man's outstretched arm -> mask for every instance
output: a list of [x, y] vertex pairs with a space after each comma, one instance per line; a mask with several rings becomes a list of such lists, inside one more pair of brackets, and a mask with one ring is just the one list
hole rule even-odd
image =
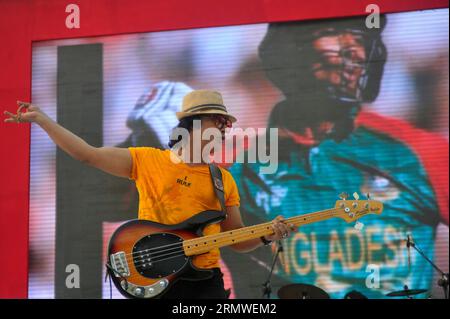
[[49, 117], [38, 107], [25, 102], [18, 102], [19, 105], [27, 111], [14, 114], [7, 111], [3, 112], [10, 117], [3, 122], [16, 123], [21, 123], [28, 122], [38, 124], [48, 135], [53, 141], [59, 147], [73, 158], [81, 162], [99, 169], [113, 175], [129, 179], [132, 166], [132, 159], [129, 150], [125, 148], [109, 147], [95, 147], [90, 145], [82, 139], [57, 123]]

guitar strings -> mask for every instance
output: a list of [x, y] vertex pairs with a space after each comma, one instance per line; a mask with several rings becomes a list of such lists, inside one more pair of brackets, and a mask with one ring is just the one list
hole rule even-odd
[[[161, 246], [152, 248], [150, 248], [125, 254], [125, 256], [140, 254], [141, 254], [146, 251], [158, 250], [161, 248], [173, 246], [183, 244], [184, 240], [183, 242], [179, 242]], [[263, 225], [269, 225], [272, 223], [266, 223], [262, 224], [245, 227], [248, 229], [245, 231], [252, 229], [254, 229], [260, 227], [267, 227]], [[193, 241], [197, 240], [201, 240], [198, 238], [194, 238], [196, 239], [189, 239]], [[230, 235], [226, 232], [224, 232], [223, 235]], [[218, 236], [219, 238], [219, 234], [215, 234], [211, 236]], [[204, 238], [209, 236], [205, 236], [201, 238]]]
[[[171, 253], [160, 255], [156, 257], [163, 257], [163, 258], [155, 260], [150, 263], [155, 263], [165, 261], [169, 259], [175, 258], [178, 257], [186, 256], [183, 249], [179, 249], [181, 250], [171, 252]], [[139, 273], [133, 273], [135, 274], [129, 274], [131, 275], [127, 277], [130, 279], [136, 278], [143, 275]], [[135, 267], [141, 266], [139, 264], [143, 262], [141, 261], [136, 261], [136, 259], [133, 259]], [[265, 232], [265, 227], [260, 227], [264, 224], [259, 224], [261, 225], [254, 225], [261, 228], [260, 231], [264, 230]], [[241, 238], [246, 236], [248, 234], [242, 234], [236, 237], [237, 238]], [[296, 217], [289, 220], [293, 221], [296, 219], [301, 218], [301, 215], [300, 217]], [[165, 257], [172, 254], [177, 254], [175, 253], [180, 253], [182, 254], [174, 255], [169, 257]], [[314, 215], [317, 216], [322, 215], [325, 213], [320, 213], [322, 214]], [[226, 240], [224, 241], [223, 240], [218, 243], [220, 244], [221, 242], [226, 242]], [[129, 261], [128, 259], [127, 257], [127, 261]], [[165, 251], [167, 250], [162, 250]], [[136, 258], [139, 259], [141, 258]]]
[[[162, 257], [166, 257], [178, 252], [183, 252], [183, 254], [178, 256], [182, 256], [186, 254], [184, 254], [184, 248], [179, 250], [164, 254], [156, 256], [153, 258]], [[140, 257], [136, 258], [132, 258], [135, 265], [141, 263], [147, 263], [147, 262], [145, 257]], [[243, 233], [238, 236], [234, 237], [238, 240], [242, 238], [242, 237], [246, 237], [248, 234], [243, 232]], [[163, 258], [161, 259], [153, 260], [152, 258], [151, 263], [157, 262], [166, 260]], [[291, 221], [295, 221], [293, 220], [304, 218], [300, 216], [301, 217], [296, 217], [289, 220]], [[315, 219], [311, 218], [307, 221], [316, 221], [321, 219]], [[318, 217], [324, 214], [325, 213], [321, 213], [316, 215], [313, 217]], [[219, 245], [224, 242], [224, 241], [219, 241], [215, 243]], [[157, 252], [166, 252], [167, 250], [168, 249], [159, 251]], [[365, 210], [361, 211], [357, 211], [356, 214], [358, 214], [364, 211]], [[175, 256], [172, 256], [168, 258], [172, 258]], [[333, 214], [331, 217], [335, 216]], [[226, 243], [228, 241], [226, 240], [225, 240]], [[259, 227], [262, 225], [258, 225]], [[170, 249], [173, 250], [174, 248]]]
[[[185, 252], [183, 251], [185, 250], [180, 247], [172, 247], [174, 248], [166, 249], [160, 249], [156, 252], [154, 253], [160, 253], [160, 255], [151, 257], [152, 253], [146, 253], [136, 257], [137, 258], [133, 257], [133, 262], [135, 265], [141, 263], [145, 264], [154, 262], [163, 261], [164, 259], [165, 258], [154, 260], [153, 258], [158, 258], [169, 256], [175, 253], [180, 252]], [[238, 240], [242, 238], [247, 236], [250, 230], [245, 231], [247, 232], [243, 232], [235, 237]], [[258, 225], [258, 231], [262, 232], [260, 231], [266, 230], [266, 226]], [[303, 217], [297, 217], [295, 218], [289, 220], [291, 221], [295, 221], [293, 220], [298, 219], [302, 218], [306, 221], [307, 220]], [[220, 245], [223, 241], [218, 240], [220, 241], [218, 243], [216, 239], [216, 244]], [[325, 213], [322, 213], [318, 215], [315, 215], [315, 217], [319, 217], [319, 215], [323, 215]], [[309, 220], [313, 221], [315, 220], [311, 218]], [[178, 250], [173, 251], [174, 249], [178, 249]], [[166, 254], [167, 251], [171, 251], [167, 253]], [[181, 243], [176, 243], [179, 244], [183, 244]], [[220, 236], [223, 237], [225, 236]]]
[[[321, 211], [307, 214], [290, 218], [289, 218], [284, 221], [292, 221], [299, 218], [303, 218], [312, 217], [320, 215], [331, 212], [336, 209], [329, 209]], [[125, 256], [140, 254], [141, 254], [145, 251], [159, 250], [160, 248], [169, 247], [171, 246], [183, 244], [183, 242], [177, 242], [179, 243], [175, 243], [157, 247], [153, 248], [150, 248], [125, 254]], [[258, 225], [248, 226], [246, 231], [248, 231], [262, 227], [266, 227], [272, 223], [270, 222], [261, 224]], [[228, 236], [228, 232], [225, 232], [221, 234], [215, 234], [211, 236], [214, 236], [221, 237], [221, 235], [224, 236]], [[200, 239], [202, 238], [195, 238], [190, 240], [194, 241], [204, 241]]]
[[[148, 263], [153, 263], [166, 260], [167, 256], [171, 256], [167, 258], [171, 258], [175, 257], [170, 255], [180, 252], [183, 252], [183, 254], [178, 256], [184, 255], [184, 249], [179, 249], [180, 247], [172, 247], [174, 248], [158, 250], [158, 251], [154, 253], [141, 254], [141, 256], [134, 258], [133, 256], [133, 264], [138, 265], [141, 263], [145, 264]], [[238, 240], [242, 238], [247, 236], [250, 230], [248, 230], [235, 237]], [[305, 219], [301, 215], [300, 217], [296, 217], [288, 220], [293, 221], [297, 219], [302, 219], [310, 221], [315, 221], [314, 218]], [[263, 225], [258, 225], [259, 231], [266, 230], [265, 226], [261, 227]], [[220, 245], [225, 241], [219, 239], [216, 243]], [[148, 257], [148, 255], [156, 254], [159, 253], [163, 253], [157, 256], [153, 256]], [[313, 217], [321, 217], [325, 213], [321, 213]], [[175, 243], [179, 245], [183, 243]], [[154, 259], [152, 258], [162, 258], [160, 259]], [[229, 240], [225, 240], [226, 243]], [[129, 261], [128, 257], [126, 261]], [[150, 261], [146, 260], [150, 258]], [[169, 251], [173, 249], [174, 251]], [[174, 250], [175, 249], [179, 250]]]
[[[143, 255], [147, 255], [151, 254], [150, 251], [157, 250], [155, 253], [158, 253], [172, 250], [177, 248], [181, 245], [183, 245], [183, 241], [178, 243], [175, 243], [158, 247], [146, 249], [145, 250], [137, 251], [132, 253], [126, 254], [126, 256], [139, 254], [136, 259], [133, 255], [133, 261], [134, 260], [144, 258]], [[265, 224], [256, 225], [248, 227], [245, 231], [241, 231], [242, 235], [247, 236], [250, 232], [254, 233], [255, 230], [259, 231], [266, 230], [267, 226], [271, 226], [271, 223], [263, 223]], [[329, 213], [327, 212], [332, 210], [325, 211], [314, 213], [316, 215], [310, 215], [310, 218], [303, 217], [307, 215], [299, 216], [287, 219], [286, 221], [295, 222], [296, 219], [304, 219], [304, 221], [309, 220], [313, 217], [321, 216]], [[212, 235], [216, 237], [216, 242], [224, 237], [228, 237], [229, 235], [228, 233], [224, 232], [225, 233]], [[204, 242], [209, 240], [204, 238], [198, 238], [192, 240], [197, 241]], [[161, 250], [161, 248], [168, 247], [170, 246], [176, 246], [171, 248]], [[235, 238], [239, 238], [243, 236], [239, 236]], [[195, 245], [194, 243], [191, 245]], [[334, 215], [330, 216], [333, 217]]]
[[[177, 257], [186, 256], [183, 249], [179, 249], [181, 250], [171, 252], [171, 253], [160, 255], [156, 257], [163, 257], [164, 255], [164, 258], [162, 258], [152, 262], [153, 263], [165, 261], [169, 259], [175, 258]], [[298, 219], [306, 218], [303, 216], [309, 215], [314, 218], [311, 218], [307, 219], [308, 222], [313, 221], [320, 221], [320, 219], [316, 220], [317, 219], [313, 217], [318, 217], [323, 215], [325, 213], [321, 213], [317, 212], [312, 214], [314, 214], [315, 215], [307, 214], [300, 216], [287, 219], [286, 221], [290, 221], [296, 223], [294, 222]], [[137, 272], [133, 272], [126, 278], [131, 279], [133, 279], [142, 277], [142, 274], [141, 274]], [[182, 253], [181, 254], [168, 257], [165, 257], [166, 256], [178, 252]], [[248, 234], [243, 233], [242, 234], [236, 237], [236, 239], [243, 237], [244, 237]], [[252, 227], [252, 228], [256, 227], [258, 228], [264, 225], [265, 224], [262, 224], [258, 225], [251, 226], [248, 228]], [[363, 212], [368, 209], [363, 210], [355, 212], [355, 215], [359, 215], [358, 214]], [[219, 244], [223, 242], [224, 241], [218, 241], [217, 244]], [[334, 217], [335, 216], [334, 212], [330, 217]], [[139, 260], [133, 264], [139, 263]], [[129, 262], [129, 260], [127, 257], [127, 262]], [[166, 250], [162, 250], [161, 252], [165, 251]], [[175, 243], [178, 244], [182, 244], [180, 243]], [[165, 246], [169, 246], [171, 245], [167, 245]], [[137, 259], [133, 259], [133, 261], [135, 260]]]

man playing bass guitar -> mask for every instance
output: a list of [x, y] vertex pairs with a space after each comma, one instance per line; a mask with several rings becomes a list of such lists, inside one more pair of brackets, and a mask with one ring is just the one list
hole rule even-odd
[[[59, 147], [74, 159], [115, 176], [134, 180], [139, 194], [139, 205], [138, 218], [165, 224], [178, 224], [205, 210], [221, 211], [221, 205], [215, 193], [209, 170], [209, 166], [201, 155], [196, 157], [201, 159], [197, 162], [190, 160], [203, 153], [203, 149], [210, 141], [201, 139], [198, 144], [200, 147], [190, 147], [187, 153], [176, 152], [176, 146], [188, 142], [192, 146], [195, 133], [202, 137], [204, 131], [211, 128], [219, 130], [223, 141], [225, 137], [225, 129], [237, 120], [227, 112], [220, 93], [214, 91], [198, 90], [189, 93], [184, 97], [182, 111], [177, 113], [178, 129], [186, 129], [189, 133], [187, 141], [179, 137], [169, 141], [170, 150], [162, 150], [150, 147], [131, 147], [127, 148], [111, 147], [94, 147], [83, 140], [48, 117], [40, 108], [29, 103], [18, 102], [19, 108], [17, 114], [4, 111], [9, 117], [4, 122], [17, 123], [30, 122], [38, 124]], [[227, 298], [227, 293], [224, 288], [223, 275], [219, 267], [220, 253], [218, 248], [192, 258], [196, 268], [213, 270], [213, 278], [199, 281], [190, 281], [180, 280], [174, 283], [170, 290], [163, 294], [161, 298]], [[232, 176], [227, 170], [220, 168], [222, 174], [226, 211], [226, 217], [222, 222], [208, 225], [202, 230], [205, 236], [244, 227], [239, 209], [240, 199], [236, 184]], [[239, 252], [248, 252], [273, 241], [288, 237], [296, 229], [295, 225], [283, 222], [283, 217], [279, 216], [272, 221], [273, 234], [231, 245], [232, 249]], [[195, 120], [200, 124], [200, 128], [194, 125]]]

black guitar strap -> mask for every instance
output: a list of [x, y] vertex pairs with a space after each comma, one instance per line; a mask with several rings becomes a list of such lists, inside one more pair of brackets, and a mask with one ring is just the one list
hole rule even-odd
[[222, 174], [220, 170], [217, 166], [213, 164], [209, 164], [209, 168], [211, 177], [213, 184], [214, 190], [218, 198], [221, 205], [222, 210], [225, 215], [227, 214], [226, 211], [225, 205], [224, 188], [223, 183]]

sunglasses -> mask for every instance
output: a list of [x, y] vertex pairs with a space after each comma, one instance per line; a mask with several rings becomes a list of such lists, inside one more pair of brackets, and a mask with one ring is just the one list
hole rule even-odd
[[215, 125], [220, 129], [225, 128], [223, 127], [230, 128], [232, 127], [232, 123], [230, 119], [228, 117], [220, 115], [213, 115], [209, 117], [215, 121]]

